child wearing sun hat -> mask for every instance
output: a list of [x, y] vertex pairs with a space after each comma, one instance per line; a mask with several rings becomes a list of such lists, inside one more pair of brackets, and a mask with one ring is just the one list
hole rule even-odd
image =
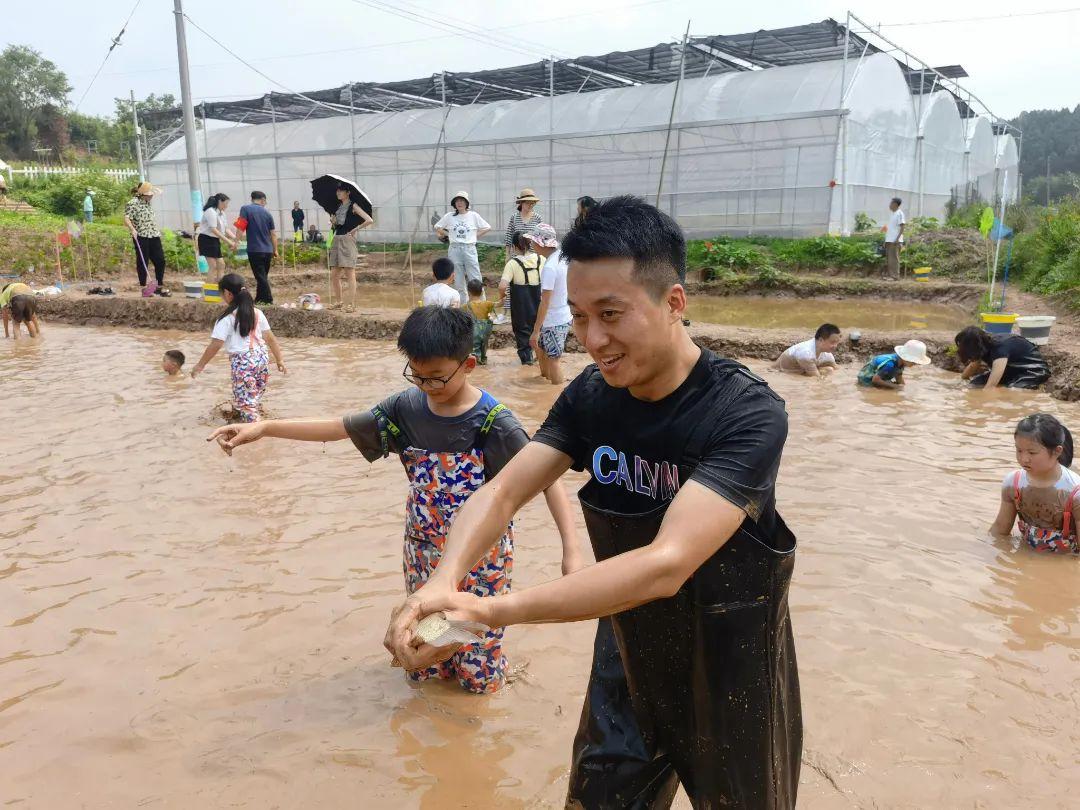
[[896, 389], [905, 385], [903, 374], [905, 368], [915, 365], [928, 365], [931, 361], [927, 354], [926, 346], [922, 341], [910, 340], [903, 345], [894, 347], [894, 352], [874, 356], [858, 373], [858, 385], [890, 389]]

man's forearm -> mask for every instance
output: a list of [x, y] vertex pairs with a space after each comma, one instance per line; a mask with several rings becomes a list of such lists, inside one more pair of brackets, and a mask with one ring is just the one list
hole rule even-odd
[[482, 600], [490, 612], [490, 626], [497, 627], [525, 623], [554, 623], [578, 621], [611, 615], [675, 593], [682, 583], [667, 562], [665, 552], [649, 545], [616, 556], [556, 580], [515, 592]]

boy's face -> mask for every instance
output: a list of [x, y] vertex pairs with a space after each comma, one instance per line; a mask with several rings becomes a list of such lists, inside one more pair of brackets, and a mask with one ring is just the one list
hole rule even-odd
[[410, 359], [406, 371], [417, 378], [421, 378], [419, 382], [412, 380], [432, 401], [439, 403], [454, 399], [467, 382], [467, 375], [476, 367], [476, 359], [471, 355], [463, 361], [448, 357], [423, 359]]
[[180, 366], [173, 360], [165, 356], [162, 361], [162, 368], [168, 375], [173, 376], [180, 372]]

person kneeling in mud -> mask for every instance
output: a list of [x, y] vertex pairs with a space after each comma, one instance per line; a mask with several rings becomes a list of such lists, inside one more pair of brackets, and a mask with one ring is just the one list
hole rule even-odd
[[874, 356], [859, 372], [857, 380], [859, 385], [890, 389], [896, 389], [905, 386], [904, 369], [916, 365], [928, 365], [932, 361], [927, 355], [926, 346], [922, 341], [909, 340], [902, 346], [896, 346], [893, 353]]
[[1038, 412], [1019, 421], [1014, 434], [1017, 461], [1022, 468], [1007, 475], [1002, 484], [999, 512], [991, 528], [991, 533], [1000, 537], [1008, 537], [1015, 521], [1023, 538], [1035, 551], [1080, 554], [1080, 542], [1077, 537], [1076, 518], [1080, 513], [1080, 476], [1070, 468], [1073, 458], [1073, 440], [1070, 431], [1051, 415]]
[[[493, 479], [530, 439], [509, 409], [468, 381], [477, 361], [472, 354], [474, 318], [465, 310], [431, 305], [414, 310], [405, 321], [396, 344], [408, 361], [402, 375], [414, 386], [390, 396], [374, 407], [337, 418], [317, 420], [270, 420], [251, 425], [221, 427], [211, 435], [229, 455], [237, 447], [265, 437], [324, 442], [349, 439], [369, 462], [395, 455], [402, 461], [411, 485], [406, 505], [404, 560], [406, 593], [412, 594], [426, 582], [440, 562], [445, 538], [461, 506], [484, 483]], [[458, 681], [463, 689], [476, 693], [494, 692], [504, 684], [508, 664], [502, 648], [503, 627], [488, 630], [481, 643], [467, 646], [448, 660], [407, 673], [412, 682], [434, 678]], [[487, 597], [509, 592], [514, 550], [513, 525], [509, 518], [491, 544], [477, 555], [457, 583], [476, 596]], [[561, 484], [555, 480], [542, 489], [562, 538], [564, 575], [584, 565], [569, 502]]]
[[813, 376], [819, 376], [832, 372], [838, 367], [833, 354], [837, 349], [841, 340], [841, 331], [837, 325], [825, 323], [818, 328], [813, 338], [794, 345], [785, 350], [774, 363], [774, 367], [784, 372]]
[[13, 321], [13, 338], [18, 341], [20, 337], [20, 324], [25, 324], [30, 337], [37, 337], [40, 333], [40, 325], [36, 315], [37, 309], [37, 300], [32, 288], [22, 282], [14, 282], [6, 285], [0, 292], [0, 311], [3, 321], [5, 338], [9, 337], [9, 321]]

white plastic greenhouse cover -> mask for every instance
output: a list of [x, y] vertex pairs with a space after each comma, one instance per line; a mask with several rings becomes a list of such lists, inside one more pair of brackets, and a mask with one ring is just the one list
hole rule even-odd
[[1018, 199], [1019, 193], [1019, 158], [1017, 142], [1011, 134], [995, 136], [996, 145], [997, 167], [995, 183], [995, 199], [1000, 197], [1004, 185], [1006, 202], [1013, 203]]
[[917, 170], [922, 180], [920, 198], [912, 201], [914, 205], [909, 206], [909, 210], [920, 216], [932, 216], [940, 220], [945, 218], [947, 204], [954, 193], [962, 191], [965, 180], [964, 165], [966, 146], [963, 124], [953, 94], [943, 91], [939, 91], [922, 98], [922, 112], [919, 129], [920, 138], [917, 148]]
[[[668, 151], [660, 203], [692, 236], [756, 233], [807, 235], [850, 228], [856, 213], [864, 210], [879, 219], [892, 195], [909, 196], [918, 188], [916, 123], [912, 98], [897, 62], [884, 53], [848, 62], [847, 160], [839, 144], [841, 61], [813, 63], [683, 81], [669, 139], [668, 124], [675, 85], [648, 85], [450, 108], [442, 147], [437, 149], [444, 108], [211, 130], [198, 137], [205, 193], [223, 192], [240, 201], [256, 188], [269, 194], [271, 209], [284, 216], [295, 199], [307, 208], [309, 223], [328, 219], [311, 204], [309, 180], [326, 172], [351, 177], [374, 199], [376, 227], [363, 232], [365, 240], [404, 241], [417, 229], [419, 240], [430, 239], [430, 216], [443, 213], [454, 190], [469, 189], [477, 211], [495, 226], [489, 240], [498, 242], [518, 190], [531, 186], [542, 196], [541, 214], [561, 229], [572, 219], [577, 197], [635, 193], [655, 200], [666, 144]], [[150, 163], [151, 181], [166, 191], [160, 198], [164, 223], [176, 228], [190, 222], [183, 140], [165, 148]], [[954, 175], [946, 157], [952, 147], [943, 135], [940, 154], [927, 152], [925, 183], [935, 201]]]
[[967, 156], [967, 164], [965, 174], [968, 191], [966, 196], [968, 200], [977, 198], [991, 203], [994, 198], [995, 171], [997, 162], [996, 147], [992, 126], [988, 118], [977, 116], [966, 120]]

